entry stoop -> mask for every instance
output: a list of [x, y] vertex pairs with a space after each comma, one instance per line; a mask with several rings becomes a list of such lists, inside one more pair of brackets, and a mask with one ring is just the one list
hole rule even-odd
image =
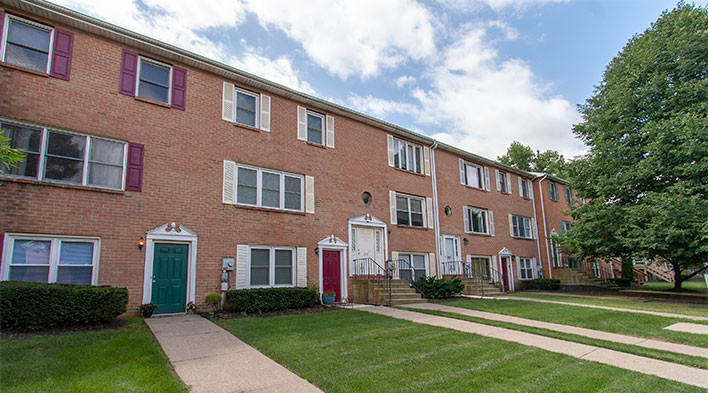
[[353, 290], [352, 299], [354, 303], [363, 304], [385, 305], [392, 306], [417, 303], [424, 301], [421, 295], [412, 288], [405, 281], [398, 279], [390, 280], [391, 290], [390, 300], [387, 290], [377, 283], [376, 280], [366, 279], [353, 279]]

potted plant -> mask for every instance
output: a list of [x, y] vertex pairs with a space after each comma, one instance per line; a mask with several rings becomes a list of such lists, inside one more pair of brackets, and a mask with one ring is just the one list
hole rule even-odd
[[215, 311], [219, 309], [222, 297], [219, 293], [213, 293], [206, 295], [205, 300], [207, 311], [209, 314], [209, 320], [214, 318]]
[[196, 312], [197, 307], [195, 303], [191, 301], [186, 304], [185, 308], [187, 312], [187, 313], [192, 314]]
[[324, 291], [322, 295], [322, 303], [325, 305], [333, 305], [336, 295], [337, 294], [333, 291]]
[[154, 311], [158, 306], [157, 304], [150, 302], [151, 303], [146, 303], [141, 305], [139, 308], [141, 315], [145, 318], [150, 318], [152, 315]]

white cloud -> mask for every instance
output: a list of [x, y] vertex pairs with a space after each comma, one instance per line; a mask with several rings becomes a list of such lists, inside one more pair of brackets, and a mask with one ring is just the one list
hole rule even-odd
[[394, 82], [396, 86], [400, 88], [413, 85], [416, 81], [416, 78], [412, 76], [408, 75], [403, 75], [403, 76], [396, 78]]
[[263, 27], [280, 29], [289, 37], [300, 43], [307, 54], [316, 64], [343, 79], [356, 75], [365, 79], [379, 75], [382, 70], [392, 68], [408, 60], [420, 60], [430, 56], [435, 52], [434, 30], [432, 18], [427, 9], [413, 0], [367, 0], [334, 2], [327, 0], [311, 0], [306, 3], [289, 0], [272, 1], [246, 0], [249, 10], [255, 13]]
[[285, 56], [281, 56], [275, 59], [270, 59], [259, 54], [257, 49], [248, 47], [245, 52], [241, 57], [232, 57], [229, 63], [235, 67], [277, 83], [314, 96], [316, 93], [313, 87], [307, 82], [300, 79], [297, 71], [294, 67], [292, 61]]
[[486, 7], [492, 8], [493, 10], [498, 11], [509, 8], [516, 9], [516, 10], [527, 8], [536, 5], [541, 5], [549, 3], [564, 2], [571, 1], [569, 0], [435, 0], [440, 4], [446, 7], [457, 11], [468, 12], [476, 11]]
[[362, 96], [355, 94], [350, 94], [346, 101], [346, 105], [357, 111], [377, 117], [382, 118], [388, 115], [395, 114], [408, 114], [419, 111], [419, 109], [417, 105], [409, 103], [392, 101], [372, 96], [373, 95]]

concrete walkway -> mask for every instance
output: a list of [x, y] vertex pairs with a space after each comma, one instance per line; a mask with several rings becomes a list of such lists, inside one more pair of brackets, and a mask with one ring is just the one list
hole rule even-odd
[[[569, 302], [565, 302], [533, 298], [519, 297], [495, 297], [494, 299], [496, 299], [526, 301], [557, 304], [568, 305], [582, 307], [608, 310], [644, 314], [666, 317], [687, 319], [699, 321], [708, 321], [708, 317], [694, 316], [690, 315], [641, 310], [604, 306], [586, 304]], [[705, 311], [708, 315], [708, 306]]]
[[190, 387], [190, 392], [197, 393], [274, 392], [293, 392], [297, 393], [322, 392], [321, 390], [246, 344], [230, 333], [208, 320], [196, 315], [151, 318], [145, 320], [162, 347], [179, 377]]
[[680, 322], [671, 325], [663, 329], [698, 334], [708, 335], [708, 325]]
[[[511, 323], [519, 325], [534, 327], [596, 339], [660, 350], [678, 353], [686, 355], [708, 358], [708, 348], [703, 348], [699, 347], [631, 336], [560, 324], [546, 322], [523, 318], [499, 314], [479, 311], [458, 307], [453, 307], [440, 304], [428, 303], [406, 305], [403, 307], [419, 309], [441, 311], [496, 321]], [[695, 326], [702, 326], [708, 329], [708, 325], [699, 325], [691, 324]]]
[[447, 328], [517, 343], [571, 356], [645, 374], [657, 376], [662, 378], [708, 389], [708, 370], [700, 369], [664, 361], [578, 343], [571, 342], [523, 332], [455, 319], [386, 307], [372, 306], [359, 308], [360, 310], [422, 324]]

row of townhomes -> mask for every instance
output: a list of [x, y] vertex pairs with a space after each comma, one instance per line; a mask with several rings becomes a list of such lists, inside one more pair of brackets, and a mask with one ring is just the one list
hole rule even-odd
[[131, 310], [150, 300], [160, 305], [157, 312], [180, 312], [188, 301], [200, 302], [207, 293], [228, 289], [317, 285], [320, 291], [336, 291], [338, 301], [357, 301], [356, 279], [380, 275], [389, 267], [394, 279], [462, 275], [473, 266], [482, 266], [482, 274], [505, 291], [519, 290], [527, 279], [553, 276], [553, 270], [572, 263], [550, 239], [571, 225], [564, 213], [575, 199], [564, 181], [550, 176], [524, 172], [349, 109], [293, 90], [217, 62], [53, 4], [35, 0], [1, 0], [0, 5], [0, 124], [13, 147], [25, 149], [26, 159], [0, 178], [1, 280], [14, 280], [119, 286], [129, 288]]

